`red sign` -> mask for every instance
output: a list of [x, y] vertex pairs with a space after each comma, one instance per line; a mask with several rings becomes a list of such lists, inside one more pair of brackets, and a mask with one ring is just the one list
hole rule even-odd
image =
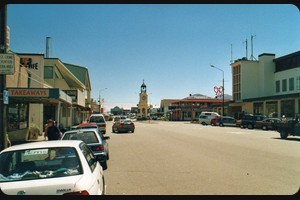
[[48, 97], [49, 95], [49, 90], [45, 89], [9, 89], [9, 96], [16, 97]]

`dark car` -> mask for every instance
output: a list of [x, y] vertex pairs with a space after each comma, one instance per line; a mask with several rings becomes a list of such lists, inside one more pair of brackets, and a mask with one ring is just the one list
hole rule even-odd
[[219, 126], [223, 127], [226, 126], [231, 126], [235, 127], [237, 126], [236, 123], [236, 119], [232, 117], [228, 116], [223, 116], [219, 118], [217, 124], [218, 122]]
[[104, 170], [107, 169], [107, 160], [109, 160], [109, 149], [108, 144], [106, 140], [110, 138], [109, 136], [104, 136], [101, 132], [100, 133], [98, 128], [89, 128], [85, 129], [78, 129], [67, 131], [62, 136], [61, 140], [81, 140], [87, 144], [93, 152], [97, 159], [100, 163]]
[[261, 121], [266, 118], [264, 115], [259, 115], [247, 114], [243, 116], [241, 120], [240, 127], [242, 128], [246, 128], [251, 129], [255, 128], [255, 125], [256, 121]]
[[255, 126], [255, 128], [265, 130], [276, 130], [278, 125], [281, 121], [281, 119], [277, 118], [266, 118], [261, 121], [256, 121]]
[[118, 132], [129, 132], [134, 133], [135, 127], [135, 125], [133, 121], [129, 119], [124, 119], [126, 120], [120, 120], [115, 122], [112, 126], [112, 131], [113, 133]]

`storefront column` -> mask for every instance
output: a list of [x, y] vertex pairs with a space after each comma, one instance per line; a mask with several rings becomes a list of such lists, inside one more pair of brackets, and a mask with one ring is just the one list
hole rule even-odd
[[266, 101], [264, 101], [263, 104], [263, 115], [266, 115]]
[[299, 114], [299, 98], [295, 98], [295, 109], [294, 112], [295, 110], [295, 114]]
[[278, 117], [279, 118], [283, 117], [282, 116], [281, 109], [281, 100], [278, 100], [277, 103]]
[[56, 117], [57, 127], [60, 123], [60, 115], [61, 111], [60, 113], [61, 109], [61, 103], [59, 100], [57, 108], [57, 113], [56, 111], [57, 115], [56, 113], [57, 116]]

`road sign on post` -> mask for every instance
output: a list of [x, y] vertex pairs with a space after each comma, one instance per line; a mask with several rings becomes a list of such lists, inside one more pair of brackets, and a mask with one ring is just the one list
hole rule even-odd
[[9, 98], [8, 91], [7, 90], [3, 90], [3, 104], [8, 104], [9, 102]]
[[0, 74], [4, 74], [13, 75], [15, 70], [14, 69], [14, 55], [12, 54], [0, 54]]

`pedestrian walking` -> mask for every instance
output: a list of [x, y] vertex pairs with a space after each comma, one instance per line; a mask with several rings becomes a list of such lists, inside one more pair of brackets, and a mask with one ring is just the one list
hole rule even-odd
[[57, 127], [52, 119], [49, 119], [47, 122], [48, 125], [47, 126], [45, 133], [45, 137], [48, 137], [48, 140], [59, 140], [60, 138], [60, 131], [58, 127]]

